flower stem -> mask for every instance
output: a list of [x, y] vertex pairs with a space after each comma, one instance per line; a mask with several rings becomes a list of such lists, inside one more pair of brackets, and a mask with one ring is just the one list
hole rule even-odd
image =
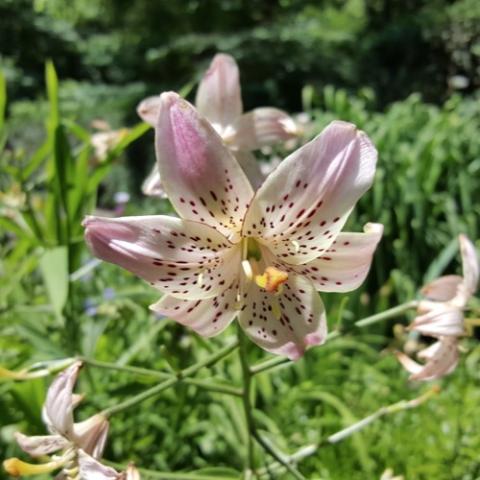
[[143, 392], [104, 410], [100, 413], [107, 417], [120, 412], [136, 405], [139, 403], [157, 395], [163, 391], [184, 380], [185, 378], [193, 375], [203, 368], [212, 366], [235, 350], [238, 346], [238, 341], [234, 341], [220, 350], [216, 353], [197, 363], [181, 371], [153, 387]]
[[104, 369], [124, 372], [136, 375], [151, 377], [165, 380], [174, 378], [182, 383], [195, 386], [204, 390], [241, 397], [242, 395], [242, 390], [230, 385], [225, 385], [203, 379], [181, 378], [174, 374], [139, 367], [131, 366], [118, 365], [114, 363], [100, 361], [86, 357], [78, 357], [78, 359], [84, 363], [93, 367]]
[[253, 374], [248, 363], [247, 348], [247, 339], [239, 324], [238, 326], [239, 355], [242, 369], [243, 381], [243, 396], [242, 396], [245, 415], [248, 432], [247, 447], [246, 470], [246, 478], [250, 478], [250, 475], [258, 476], [254, 466], [254, 448], [253, 439], [269, 454], [278, 462], [284, 466], [297, 480], [306, 480], [297, 469], [286, 460], [285, 456], [275, 450], [275, 448], [260, 435], [256, 428], [253, 416], [253, 406], [251, 402], [251, 383]]
[[[379, 313], [360, 320], [354, 323], [353, 326], [357, 328], [363, 328], [387, 319], [393, 318], [400, 315], [413, 308], [417, 308], [418, 302], [416, 301], [410, 301]], [[276, 368], [284, 364], [292, 364], [294, 363], [287, 358], [283, 357], [274, 357], [253, 365], [250, 369], [251, 374], [254, 375]], [[328, 334], [327, 341], [335, 338], [341, 335], [340, 330], [334, 330]]]

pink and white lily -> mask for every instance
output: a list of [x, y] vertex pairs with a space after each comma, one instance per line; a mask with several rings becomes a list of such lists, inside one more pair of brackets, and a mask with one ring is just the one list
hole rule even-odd
[[[241, 93], [239, 68], [234, 58], [226, 54], [217, 54], [213, 59], [198, 88], [195, 102], [199, 113], [207, 119], [232, 151], [253, 185], [256, 188], [263, 182], [264, 178], [254, 156], [251, 152], [265, 146], [277, 144], [297, 137], [300, 132], [298, 125], [286, 112], [272, 107], [261, 107], [244, 114]], [[160, 96], [153, 96], [145, 99], [138, 105], [137, 112], [144, 121], [155, 127], [161, 104]], [[157, 165], [153, 169], [141, 188], [146, 195], [163, 196], [164, 192]]]
[[89, 217], [84, 221], [86, 240], [96, 257], [126, 268], [166, 294], [151, 309], [188, 326], [204, 337], [221, 333], [237, 316], [241, 326], [252, 340], [267, 351], [297, 359], [304, 354], [306, 347], [324, 342], [326, 337], [326, 321], [324, 307], [317, 291], [344, 292], [357, 288], [367, 275], [376, 246], [381, 237], [383, 228], [380, 224], [366, 224], [364, 233], [340, 233], [358, 198], [370, 187], [374, 176], [377, 153], [367, 135], [348, 122], [333, 122], [316, 138], [286, 158], [255, 193], [239, 164], [216, 131], [190, 104], [174, 93], [163, 93], [161, 98], [156, 127], [156, 150], [159, 170], [167, 193], [180, 218], [161, 216], [110, 218]]
[[67, 478], [76, 478], [78, 471], [78, 452], [82, 450], [95, 458], [101, 458], [105, 444], [109, 425], [105, 417], [99, 415], [95, 415], [81, 422], [74, 423], [73, 410], [81, 400], [83, 396], [73, 394], [73, 388], [76, 382], [81, 362], [76, 362], [67, 369], [58, 375], [49, 388], [43, 410], [42, 415], [44, 421], [50, 434], [43, 436], [27, 436], [18, 432], [14, 436], [22, 449], [33, 457], [41, 457], [61, 451], [60, 455], [53, 455], [48, 463], [34, 464], [27, 463], [15, 458], [11, 458], [4, 461], [4, 468], [13, 476], [23, 476], [46, 473], [61, 469]]
[[419, 358], [425, 360], [425, 364], [419, 364], [404, 354], [397, 352], [397, 357], [406, 370], [411, 373], [410, 379], [427, 381], [443, 377], [454, 370], [459, 360], [459, 338], [465, 334], [465, 327], [464, 310], [468, 302], [476, 291], [479, 279], [479, 260], [473, 243], [464, 235], [460, 235], [459, 240], [463, 271], [463, 276], [453, 275], [443, 276], [424, 286], [421, 291], [425, 298], [419, 302], [418, 311], [419, 315], [412, 322], [410, 329], [424, 335], [434, 337], [437, 341], [417, 354]]

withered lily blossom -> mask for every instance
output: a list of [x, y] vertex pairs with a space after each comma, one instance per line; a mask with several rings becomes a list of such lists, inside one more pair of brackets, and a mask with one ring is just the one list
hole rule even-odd
[[125, 471], [119, 472], [111, 467], [104, 465], [94, 458], [82, 451], [79, 454], [79, 468], [80, 478], [83, 480], [140, 480], [140, 473], [133, 463], [130, 463], [127, 467]]
[[[271, 107], [261, 107], [243, 114], [239, 68], [234, 58], [226, 54], [217, 54], [213, 59], [198, 88], [195, 103], [199, 113], [206, 118], [231, 150], [255, 189], [263, 182], [264, 176], [251, 151], [273, 145], [296, 138], [300, 132], [300, 128], [294, 120], [284, 111]], [[160, 95], [144, 99], [137, 107], [138, 114], [144, 121], [155, 127], [161, 104]], [[147, 195], [159, 196], [165, 194], [157, 164], [143, 184], [143, 192]]]
[[237, 315], [241, 326], [252, 340], [267, 351], [297, 359], [302, 356], [307, 346], [323, 343], [326, 336], [325, 307], [316, 291], [345, 292], [357, 288], [367, 275], [375, 249], [384, 228], [378, 224], [366, 224], [364, 233], [340, 233], [358, 198], [370, 187], [374, 176], [377, 153], [367, 135], [348, 122], [333, 122], [316, 138], [287, 157], [255, 193], [237, 161], [210, 123], [196, 112], [194, 107], [174, 93], [163, 93], [156, 128], [156, 148], [158, 167], [168, 195], [180, 218], [157, 216], [110, 218], [89, 217], [84, 221], [86, 239], [94, 254], [104, 260], [126, 268], [166, 294], [151, 309], [190, 327], [203, 336], [213, 336], [225, 329]]
[[473, 243], [464, 235], [459, 235], [459, 241], [462, 260], [463, 276], [453, 275], [443, 276], [424, 286], [421, 291], [425, 298], [419, 302], [418, 314], [411, 324], [410, 329], [424, 335], [433, 337], [439, 340], [419, 353], [418, 357], [426, 361], [424, 365], [419, 364], [402, 353], [398, 353], [397, 357], [402, 364], [411, 374], [410, 380], [430, 380], [442, 377], [455, 369], [459, 359], [458, 339], [465, 334], [465, 327], [464, 310], [477, 289], [479, 278], [479, 260]]
[[78, 470], [78, 456], [80, 449], [96, 458], [100, 458], [104, 448], [109, 426], [106, 418], [100, 415], [95, 415], [81, 422], [74, 423], [73, 410], [81, 400], [83, 396], [73, 394], [73, 388], [76, 382], [81, 363], [76, 362], [67, 369], [58, 375], [49, 388], [42, 415], [44, 421], [50, 434], [43, 436], [27, 436], [18, 432], [14, 435], [20, 447], [33, 457], [41, 457], [58, 452], [62, 452], [52, 456], [50, 461], [46, 463], [32, 464], [22, 461], [17, 458], [11, 458], [4, 461], [4, 467], [8, 473], [14, 476], [26, 476], [44, 473], [48, 473], [61, 469], [66, 478], [77, 478]]

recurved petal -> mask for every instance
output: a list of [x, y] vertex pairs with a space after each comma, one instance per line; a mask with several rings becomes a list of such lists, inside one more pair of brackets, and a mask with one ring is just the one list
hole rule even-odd
[[474, 244], [464, 235], [459, 235], [460, 251], [461, 251], [463, 272], [463, 283], [460, 285], [457, 297], [456, 302], [462, 306], [464, 306], [477, 289], [479, 278], [479, 260]]
[[83, 451], [81, 449], [78, 453], [78, 460], [80, 472], [80, 478], [83, 480], [119, 480], [123, 478], [123, 475], [112, 468], [104, 465]]
[[421, 294], [428, 299], [442, 302], [451, 300], [457, 293], [458, 288], [464, 279], [457, 275], [446, 275], [448, 276], [443, 276], [425, 285], [421, 290]]
[[157, 313], [164, 315], [193, 330], [200, 335], [207, 337], [215, 336], [224, 330], [234, 319], [238, 312], [236, 308], [237, 300], [238, 280], [218, 295], [212, 298], [201, 300], [184, 300], [175, 298], [169, 295], [165, 296], [158, 302], [150, 306], [150, 309]]
[[446, 304], [438, 304], [435, 308], [422, 315], [417, 316], [410, 325], [410, 329], [418, 332], [424, 335], [436, 337], [451, 336], [457, 337], [464, 334], [464, 317], [463, 313], [459, 308], [451, 307]]
[[195, 104], [199, 112], [204, 116], [212, 123], [224, 127], [231, 125], [236, 118], [241, 115], [243, 110], [238, 66], [233, 57], [226, 54], [217, 54], [213, 59], [208, 70], [204, 75], [198, 87]]
[[142, 184], [142, 193], [148, 196], [152, 196], [164, 198], [167, 196], [163, 188], [158, 168], [158, 164], [156, 162], [151, 172]]
[[331, 123], [319, 136], [287, 157], [269, 176], [257, 192], [248, 210], [243, 229], [243, 235], [257, 237], [285, 262], [292, 264], [303, 264], [320, 256], [329, 248], [342, 228], [350, 212], [359, 198], [370, 186], [373, 180], [377, 155], [375, 148], [365, 133], [358, 130], [353, 124], [337, 121]]
[[265, 350], [280, 355], [286, 356], [292, 360], [297, 360], [303, 355], [307, 347], [323, 343], [326, 339], [327, 327], [324, 306], [312, 283], [307, 279], [294, 274], [289, 274], [288, 280], [283, 284], [283, 290], [282, 294], [268, 293], [252, 281], [244, 295], [244, 304], [239, 315], [239, 322], [252, 341]]
[[[318, 291], [331, 292], [347, 292], [358, 288], [364, 281], [369, 271], [374, 253], [383, 233], [383, 225], [370, 223], [365, 225], [363, 233], [340, 233], [330, 247], [322, 256], [303, 265], [289, 267], [299, 274], [307, 277], [311, 280]], [[284, 266], [288, 269], [288, 265]]]
[[161, 94], [161, 106], [156, 129], [156, 149], [158, 165], [164, 188], [176, 210], [183, 218], [197, 221], [211, 225], [227, 236], [240, 231], [243, 218], [249, 203], [253, 196], [253, 190], [245, 174], [235, 158], [207, 120], [198, 114], [194, 107], [173, 92]]
[[237, 276], [240, 260], [240, 246], [231, 244], [221, 233], [206, 225], [169, 216], [146, 216], [111, 218], [89, 217], [84, 221], [86, 240], [94, 255], [105, 261], [119, 265], [145, 280], [156, 288], [179, 298], [199, 299], [212, 297], [223, 291]]
[[444, 337], [437, 342], [426, 349], [429, 352], [422, 351], [417, 355], [421, 358], [427, 358], [427, 362], [421, 371], [414, 373], [410, 376], [410, 380], [427, 381], [437, 379], [447, 375], [455, 369], [459, 360], [458, 340], [453, 337]]
[[298, 136], [300, 132], [294, 120], [285, 111], [270, 107], [261, 107], [242, 115], [234, 123], [231, 137], [224, 140], [234, 149], [243, 150], [254, 150], [259, 149], [265, 146], [272, 145], [289, 140]]
[[75, 423], [73, 426], [73, 434], [72, 438], [76, 445], [87, 453], [95, 458], [101, 458], [105, 447], [109, 428], [109, 423], [107, 419], [99, 413], [81, 422]]
[[21, 449], [33, 457], [37, 457], [44, 456], [65, 448], [68, 446], [68, 440], [60, 435], [36, 436], [27, 436], [17, 431], [14, 436]]
[[141, 101], [137, 107], [137, 112], [141, 119], [152, 126], [155, 127], [159, 112], [160, 108], [160, 95], [148, 97]]
[[73, 415], [74, 403], [72, 395], [74, 386], [78, 377], [78, 373], [82, 365], [82, 362], [76, 362], [58, 375], [49, 387], [43, 411], [43, 418], [50, 432], [56, 434], [69, 438], [71, 434], [73, 426]]

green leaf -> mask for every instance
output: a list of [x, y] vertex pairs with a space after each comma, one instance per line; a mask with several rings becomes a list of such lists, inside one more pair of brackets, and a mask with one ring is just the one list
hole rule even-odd
[[45, 251], [40, 260], [40, 267], [52, 307], [59, 318], [67, 301], [69, 284], [68, 273], [68, 252], [66, 247], [61, 246]]
[[0, 132], [2, 132], [4, 127], [5, 113], [6, 108], [7, 96], [6, 81], [3, 73], [0, 69]]
[[46, 64], [45, 77], [47, 90], [47, 94], [49, 102], [50, 107], [49, 128], [53, 131], [58, 124], [59, 120], [59, 114], [58, 91], [58, 80], [55, 68], [53, 62], [49, 60]]

